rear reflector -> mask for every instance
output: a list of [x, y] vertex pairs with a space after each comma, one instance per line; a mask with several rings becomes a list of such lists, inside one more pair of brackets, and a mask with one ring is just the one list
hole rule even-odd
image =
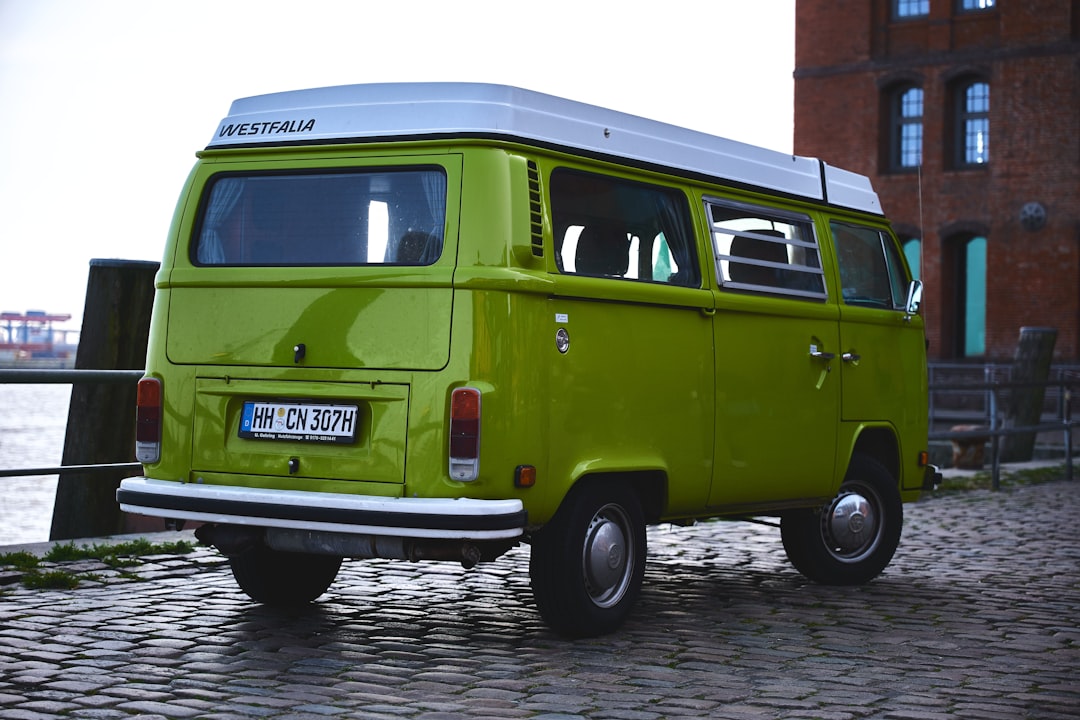
[[136, 459], [143, 464], [156, 463], [160, 459], [162, 403], [162, 387], [159, 379], [144, 376], [137, 385], [136, 430]]
[[450, 411], [449, 446], [449, 474], [452, 479], [462, 481], [473, 481], [478, 477], [480, 428], [481, 420], [481, 394], [478, 389], [466, 387], [454, 390], [451, 396]]
[[534, 486], [536, 481], [536, 470], [535, 466], [527, 465], [520, 465], [515, 468], [514, 486], [518, 488], [530, 488]]

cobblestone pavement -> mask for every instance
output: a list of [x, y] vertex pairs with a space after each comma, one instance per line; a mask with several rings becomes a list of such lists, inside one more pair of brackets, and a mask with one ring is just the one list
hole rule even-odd
[[976, 491], [940, 496], [906, 507], [906, 529], [897, 557], [882, 576], [862, 588], [831, 588], [807, 583], [786, 563], [776, 528], [730, 523], [652, 530], [646, 585], [638, 608], [622, 632], [603, 638], [568, 643], [545, 630], [532, 605], [525, 549], [468, 571], [449, 564], [349, 561], [328, 595], [302, 615], [273, 612], [246, 601], [216, 553], [201, 549], [188, 556], [155, 557], [137, 571], [143, 579], [106, 578], [68, 591], [8, 589], [0, 597], [0, 718], [545, 718], [785, 718], [933, 720], [937, 718], [1077, 718], [1080, 712], [1080, 483], [1055, 482], [997, 492]]

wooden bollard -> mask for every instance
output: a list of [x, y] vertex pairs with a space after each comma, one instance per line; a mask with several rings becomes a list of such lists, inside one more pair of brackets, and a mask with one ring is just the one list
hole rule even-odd
[[[144, 369], [150, 316], [154, 295], [154, 280], [159, 264], [154, 262], [94, 259], [90, 264], [83, 318], [75, 365], [76, 369]], [[134, 414], [136, 389], [134, 384], [74, 383], [72, 389], [62, 461], [63, 465], [134, 462]], [[124, 475], [123, 471], [103, 473], [66, 472], [59, 475], [50, 536], [52, 540], [100, 537], [125, 531], [123, 516], [115, 500], [115, 491]]]
[[[1022, 327], [1012, 367], [1011, 380], [1015, 382], [1044, 383], [1048, 380], [1057, 334], [1057, 329], [1038, 327]], [[1040, 385], [1011, 389], [1005, 404], [1005, 415], [1003, 424], [1005, 428], [1039, 425], [1046, 388]], [[1037, 433], [1029, 432], [1003, 437], [1000, 455], [1001, 462], [1021, 462], [1032, 460]]]

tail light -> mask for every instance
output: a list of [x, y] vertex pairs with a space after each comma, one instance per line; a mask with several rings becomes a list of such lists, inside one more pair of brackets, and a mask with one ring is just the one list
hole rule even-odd
[[450, 409], [449, 452], [449, 474], [452, 479], [462, 481], [470, 481], [478, 478], [480, 429], [481, 421], [481, 394], [478, 389], [466, 387], [454, 390], [451, 396]]
[[147, 464], [159, 462], [161, 448], [162, 388], [161, 381], [155, 378], [145, 377], [139, 381], [137, 388], [136, 417], [136, 459], [141, 463]]

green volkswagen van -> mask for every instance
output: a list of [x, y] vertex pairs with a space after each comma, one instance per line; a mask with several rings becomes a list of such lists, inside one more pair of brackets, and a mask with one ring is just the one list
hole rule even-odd
[[345, 557], [490, 562], [522, 542], [530, 546], [530, 577], [538, 611], [551, 628], [566, 636], [598, 635], [619, 628], [638, 597], [647, 555], [647, 526], [707, 519], [777, 519], [786, 553], [796, 570], [819, 583], [864, 584], [886, 568], [901, 538], [902, 506], [941, 479], [927, 460], [927, 386], [921, 294], [868, 180], [814, 159], [787, 155], [565, 99], [501, 85], [424, 83], [359, 85], [288, 92], [237, 100], [200, 154], [180, 198], [159, 271], [145, 378], [138, 384], [137, 455], [145, 473], [123, 481], [117, 495], [123, 511], [199, 523], [197, 536], [227, 556], [238, 586], [256, 602], [306, 604], [329, 589]]

